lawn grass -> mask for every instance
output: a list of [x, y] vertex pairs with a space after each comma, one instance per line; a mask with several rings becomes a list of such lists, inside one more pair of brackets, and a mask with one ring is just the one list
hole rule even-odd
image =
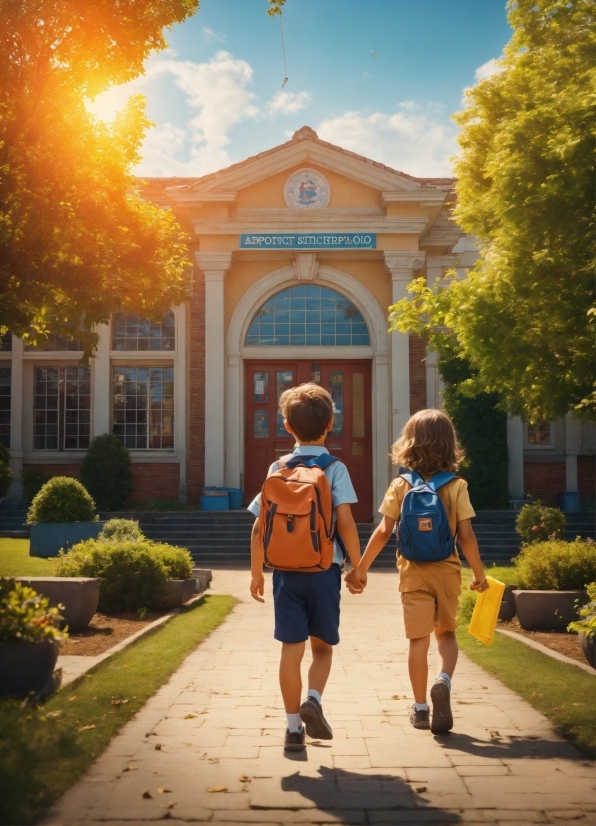
[[0, 576], [4, 577], [27, 576], [55, 576], [56, 558], [47, 559], [29, 556], [29, 539], [0, 538]]
[[99, 665], [74, 688], [67, 686], [38, 709], [6, 701], [0, 702], [0, 824], [31, 824], [56, 799], [65, 792], [102, 752], [115, 734], [169, 678], [193, 649], [223, 621], [235, 603], [234, 597], [212, 595], [185, 609], [162, 628]]
[[519, 695], [548, 718], [556, 729], [566, 738], [573, 742], [582, 753], [591, 758], [596, 757], [596, 716], [593, 711], [596, 691], [596, 677], [573, 666], [556, 660], [516, 640], [497, 633], [491, 646], [485, 646], [467, 633], [467, 628], [462, 626], [457, 633], [460, 648], [473, 661]]

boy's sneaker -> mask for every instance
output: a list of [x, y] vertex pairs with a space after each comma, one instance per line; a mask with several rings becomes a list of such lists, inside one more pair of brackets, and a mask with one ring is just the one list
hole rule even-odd
[[299, 710], [300, 716], [305, 725], [307, 735], [314, 739], [329, 740], [333, 739], [333, 731], [323, 715], [322, 707], [314, 697], [309, 696], [302, 704]]
[[284, 741], [284, 751], [300, 751], [305, 749], [305, 730], [303, 727], [300, 732], [290, 732], [287, 728], [286, 731]]
[[450, 702], [450, 685], [445, 679], [437, 679], [433, 685], [430, 694], [432, 705], [432, 720], [430, 728], [433, 734], [443, 734], [449, 732], [453, 727], [453, 719]]
[[412, 706], [409, 715], [409, 720], [413, 727], [419, 729], [430, 729], [429, 710], [417, 710], [414, 704]]

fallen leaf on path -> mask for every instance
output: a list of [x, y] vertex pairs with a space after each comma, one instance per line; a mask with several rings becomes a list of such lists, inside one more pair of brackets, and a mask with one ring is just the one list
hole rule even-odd
[[158, 788], [157, 791], [159, 794], [172, 793], [172, 790], [165, 788]]
[[491, 730], [489, 733], [491, 737], [492, 738], [496, 738], [500, 737], [500, 732], [496, 730]]
[[250, 780], [250, 778], [249, 777], [245, 775], [242, 775], [238, 778], [240, 782], [249, 782]]
[[89, 724], [91, 725], [84, 726], [79, 729], [79, 733], [80, 732], [97, 728], [95, 724]]
[[476, 703], [474, 703], [469, 701], [463, 701], [459, 700], [461, 701], [456, 701], [457, 704], [467, 705], [471, 705]]
[[153, 799], [153, 797], [149, 791], [145, 791], [142, 795], [142, 798], [147, 799]]
[[207, 790], [210, 793], [228, 792], [228, 788], [224, 786], [215, 786], [213, 787], [208, 787]]
[[123, 773], [124, 772], [134, 771], [137, 770], [137, 767], [127, 766], [123, 769]]
[[156, 749], [154, 750], [161, 750], [162, 748], [162, 744], [160, 743], [156, 743], [154, 748]]
[[421, 793], [426, 791], [428, 787], [424, 786], [419, 786], [414, 788], [417, 793]]
[[488, 690], [488, 687], [486, 686], [482, 686], [480, 687], [484, 690]]
[[168, 809], [172, 809], [177, 805], [175, 802], [171, 802], [167, 804], [160, 804], [161, 809], [162, 808]]
[[196, 714], [188, 713], [190, 714], [186, 714], [184, 718], [185, 720], [190, 719], [194, 719], [198, 716]]

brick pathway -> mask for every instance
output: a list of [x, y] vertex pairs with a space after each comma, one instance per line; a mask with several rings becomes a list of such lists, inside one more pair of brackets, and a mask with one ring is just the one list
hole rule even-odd
[[278, 645], [272, 638], [272, 606], [269, 580], [265, 607], [249, 600], [247, 572], [214, 572], [213, 592], [236, 594], [242, 600], [228, 619], [185, 663], [114, 740], [88, 773], [63, 797], [43, 822], [55, 826], [96, 823], [139, 824], [170, 817], [179, 821], [248, 824], [454, 824], [578, 823], [595, 824], [594, 766], [555, 733], [547, 720], [505, 687], [462, 656], [454, 682], [454, 733], [441, 737], [411, 728], [406, 719], [410, 696], [406, 667], [406, 654], [395, 572], [372, 573], [364, 597], [352, 597], [344, 591], [341, 636], [323, 705], [336, 734], [333, 742], [312, 742], [305, 752], [289, 757], [281, 751], [285, 719], [277, 682]]

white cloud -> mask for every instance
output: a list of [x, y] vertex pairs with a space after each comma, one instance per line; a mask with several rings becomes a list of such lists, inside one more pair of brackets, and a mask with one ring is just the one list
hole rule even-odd
[[477, 83], [503, 71], [503, 66], [499, 63], [497, 59], [492, 58], [483, 64], [475, 70], [475, 82]]
[[219, 42], [223, 42], [225, 40], [225, 36], [219, 33], [208, 27], [203, 27], [202, 31], [206, 39]]
[[319, 124], [316, 130], [320, 138], [383, 163], [406, 173], [423, 177], [452, 175], [449, 159], [457, 149], [455, 138], [457, 127], [449, 122], [439, 121], [418, 110], [416, 106], [406, 102], [405, 110], [392, 113], [376, 112], [368, 116], [356, 111], [347, 111], [338, 117], [325, 120]]
[[270, 115], [283, 114], [293, 114], [305, 108], [312, 100], [311, 94], [305, 91], [294, 93], [287, 91], [279, 91], [267, 105], [267, 109]]

